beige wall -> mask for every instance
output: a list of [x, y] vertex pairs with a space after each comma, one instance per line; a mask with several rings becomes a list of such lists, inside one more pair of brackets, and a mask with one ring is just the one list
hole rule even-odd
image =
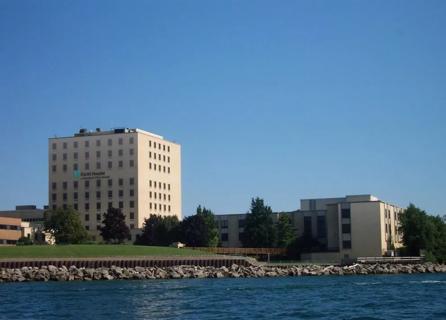
[[[49, 159], [48, 167], [49, 173], [49, 208], [55, 207], [72, 206], [80, 213], [81, 220], [93, 235], [98, 236], [97, 228], [101, 226], [102, 216], [106, 211], [110, 202], [113, 207], [118, 207], [122, 203], [122, 210], [126, 217], [126, 222], [132, 230], [132, 241], [138, 232], [137, 228], [141, 228], [145, 219], [151, 214], [176, 215], [180, 218], [182, 214], [181, 195], [181, 151], [179, 145], [168, 141], [157, 135], [138, 129], [131, 129], [124, 133], [104, 132], [95, 132], [82, 136], [49, 139], [48, 155]], [[85, 176], [79, 177], [74, 176], [74, 167], [75, 163], [82, 174], [90, 173], [101, 174], [90, 177]], [[76, 191], [78, 195], [78, 200], [73, 199]], [[52, 165], [56, 165], [56, 173], [52, 169]], [[56, 201], [52, 199], [52, 194], [56, 194]], [[85, 208], [85, 203], [89, 203], [89, 209]], [[124, 185], [118, 185], [121, 178]], [[78, 184], [77, 190], [74, 186], [76, 180]], [[85, 181], [89, 181], [89, 186], [85, 186]], [[89, 199], [84, 195], [89, 191]], [[57, 184], [53, 191], [53, 182]], [[112, 186], [107, 185], [112, 179]], [[63, 171], [64, 164], [68, 170]], [[66, 189], [62, 188], [65, 181]], [[158, 197], [153, 197], [156, 191]], [[109, 198], [109, 191], [113, 193]], [[55, 143], [57, 148], [52, 149]], [[89, 168], [84, 166], [89, 163]], [[67, 198], [63, 199], [65, 193]]]
[[20, 238], [22, 234], [21, 225], [21, 219], [8, 217], [0, 217], [0, 245], [8, 244], [7, 241], [16, 241]]

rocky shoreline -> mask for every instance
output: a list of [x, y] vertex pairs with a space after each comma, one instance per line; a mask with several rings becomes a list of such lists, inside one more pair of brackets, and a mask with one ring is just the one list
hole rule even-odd
[[40, 267], [23, 267], [19, 269], [0, 269], [0, 282], [58, 281], [89, 281], [93, 280], [168, 279], [195, 278], [226, 278], [273, 277], [295, 276], [352, 275], [401, 274], [424, 273], [446, 273], [446, 265], [426, 263], [424, 264], [356, 264], [348, 266], [322, 265], [276, 266], [240, 266], [235, 264], [230, 267], [203, 267], [195, 266], [153, 267], [145, 267], [124, 268], [113, 266], [109, 268], [105, 267], [95, 268], [79, 268], [75, 266], [67, 267], [63, 266], [59, 268], [51, 265]]

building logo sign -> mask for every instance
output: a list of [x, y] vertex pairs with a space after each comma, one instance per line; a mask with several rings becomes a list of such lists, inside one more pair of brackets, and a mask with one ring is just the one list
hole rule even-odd
[[109, 178], [109, 174], [108, 176], [105, 171], [96, 171], [82, 172], [79, 170], [75, 170], [73, 173], [73, 177], [77, 179], [85, 180], [92, 179], [102, 179]]

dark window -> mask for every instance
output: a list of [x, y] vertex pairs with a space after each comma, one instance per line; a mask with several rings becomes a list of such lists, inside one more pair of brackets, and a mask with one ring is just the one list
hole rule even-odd
[[56, 193], [53, 193], [52, 196], [52, 201], [56, 201], [57, 197]]
[[101, 141], [100, 140], [96, 140], [96, 146], [100, 146], [101, 145]]
[[245, 226], [245, 219], [239, 219], [238, 222], [239, 228], [244, 228]]
[[123, 205], [123, 201], [119, 201], [119, 207], [121, 210], [124, 206]]
[[351, 249], [351, 241], [349, 240], [345, 240], [342, 242], [343, 248], [344, 249]]
[[102, 163], [98, 162], [96, 164], [96, 169], [101, 169], [101, 164]]
[[129, 218], [133, 220], [134, 218], [134, 212], [130, 212], [129, 217]]
[[238, 238], [241, 242], [243, 239], [244, 233], [243, 232], [239, 232], [238, 237]]
[[114, 197], [113, 196], [112, 190], [109, 190], [108, 193], [108, 197], [110, 198]]
[[67, 159], [67, 154], [65, 153], [63, 153], [63, 160], [66, 161]]
[[78, 205], [76, 202], [73, 206], [74, 209], [77, 210], [78, 210]]
[[226, 233], [222, 233], [221, 236], [221, 241], [228, 241], [228, 234]]
[[68, 189], [67, 188], [67, 182], [64, 181], [62, 184], [64, 190]]
[[129, 203], [129, 207], [132, 208], [134, 208], [134, 201], [130, 201]]
[[78, 142], [76, 141], [74, 142], [73, 143], [74, 148], [78, 148]]
[[63, 142], [63, 149], [66, 149], [67, 147], [67, 142]]
[[118, 163], [118, 167], [121, 168], [123, 167], [123, 161], [119, 161]]
[[84, 210], [89, 210], [89, 203], [85, 203], [84, 208], [86, 209]]
[[101, 180], [97, 179], [99, 180], [96, 180], [96, 187], [99, 187], [97, 188], [101, 187]]
[[129, 192], [130, 197], [133, 197], [134, 195], [134, 190], [132, 189], [130, 189]]
[[85, 141], [84, 144], [85, 147], [89, 147], [89, 141]]
[[76, 189], [78, 188], [78, 181], [74, 181], [73, 184], [73, 188]]
[[89, 159], [89, 152], [85, 152], [85, 159]]
[[134, 139], [135, 138], [131, 137], [129, 139], [129, 144], [133, 144], [134, 143]]
[[79, 164], [75, 163], [73, 165], [73, 170], [76, 171], [78, 170], [78, 165]]
[[85, 214], [85, 221], [89, 221], [89, 214]]
[[67, 170], [67, 165], [65, 164], [63, 164], [63, 172], [66, 172]]
[[89, 170], [90, 166], [89, 167], [89, 163], [85, 163], [84, 168], [86, 169], [84, 170]]
[[52, 168], [52, 172], [56, 172], [56, 165], [53, 165]]
[[108, 169], [112, 169], [112, 161], [108, 161]]
[[134, 167], [134, 160], [129, 160], [129, 167]]
[[111, 146], [112, 144], [112, 139], [108, 139], [108, 145]]
[[317, 216], [317, 233], [319, 238], [326, 238], [326, 220], [325, 216]]
[[57, 155], [55, 154], [52, 155], [52, 160], [55, 161], [56, 161], [57, 157]]
[[85, 228], [88, 232], [89, 229], [89, 226], [87, 225], [86, 224]]
[[78, 193], [76, 192], [74, 192], [73, 195], [74, 200], [78, 200]]
[[228, 228], [228, 221], [226, 220], [221, 220], [220, 223], [220, 227], [223, 228]]
[[89, 199], [89, 192], [85, 192], [85, 199]]
[[100, 151], [96, 151], [96, 157], [99, 158], [101, 157], [101, 152]]
[[130, 224], [130, 229], [134, 229], [134, 224]]
[[121, 197], [123, 197], [123, 192], [124, 194], [123, 190], [119, 190], [118, 192], [118, 196]]
[[346, 218], [346, 219], [350, 218], [350, 209], [342, 209], [341, 212], [342, 218]]
[[123, 180], [121, 177], [118, 181], [118, 185], [121, 186], [123, 185]]
[[74, 152], [73, 155], [74, 160], [77, 160], [78, 158], [78, 153], [76, 152]]
[[96, 198], [99, 199], [101, 198], [101, 193], [102, 192], [98, 191], [96, 193]]
[[63, 193], [63, 201], [66, 201], [67, 199], [67, 193]]
[[85, 180], [84, 185], [85, 188], [89, 188], [90, 185], [89, 180]]
[[55, 144], [57, 143], [52, 143], [52, 149], [55, 150], [57, 145]]
[[112, 208], [113, 207], [113, 203], [112, 202], [108, 202], [108, 208]]
[[342, 233], [351, 233], [351, 225], [349, 224], [342, 224]]
[[311, 216], [305, 216], [304, 219], [304, 234], [308, 236], [311, 236], [312, 234], [312, 220]]
[[130, 178], [129, 180], [129, 184], [132, 185], [134, 185], [134, 178]]
[[96, 214], [96, 220], [99, 221], [101, 220], [101, 214]]
[[118, 139], [118, 144], [121, 145], [123, 144], [123, 139], [121, 138]]
[[96, 205], [96, 209], [99, 210], [101, 209], [101, 204], [99, 201]]
[[113, 182], [113, 180], [112, 179], [108, 179], [108, 186], [112, 186]]
[[52, 189], [55, 190], [57, 186], [56, 182], [53, 182], [52, 185]]

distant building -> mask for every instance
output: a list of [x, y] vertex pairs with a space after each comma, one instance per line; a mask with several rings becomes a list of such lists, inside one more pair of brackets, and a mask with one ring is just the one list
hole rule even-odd
[[[301, 200], [301, 208], [295, 212], [275, 213], [272, 218], [276, 221], [281, 214], [286, 214], [291, 217], [298, 237], [305, 236], [315, 240], [319, 245], [319, 249], [312, 253], [304, 254], [302, 258], [314, 261], [321, 260], [329, 260], [338, 261], [344, 259], [351, 259], [363, 256], [376, 256], [391, 255], [394, 250], [402, 246], [402, 239], [399, 229], [399, 215], [403, 212], [402, 208], [382, 201], [371, 195], [350, 195], [345, 197], [337, 198], [305, 199]], [[222, 246], [227, 247], [240, 247], [242, 244], [240, 240], [244, 229], [246, 214], [227, 214], [225, 215], [216, 215]]]
[[17, 205], [15, 210], [10, 210], [0, 211], [0, 216], [6, 217], [19, 218], [25, 222], [29, 222], [31, 227], [36, 228], [44, 225], [44, 215], [45, 209], [40, 209], [36, 207], [38, 206], [32, 205]]
[[24, 237], [30, 237], [31, 239], [32, 233], [32, 228], [30, 228], [28, 222], [22, 222], [21, 218], [16, 218], [6, 217], [0, 216], [0, 245], [15, 245], [19, 239], [19, 238]]
[[121, 208], [126, 217], [126, 223], [131, 229], [131, 240], [135, 240], [136, 235], [142, 227], [145, 219], [151, 214], [182, 217], [181, 182], [181, 145], [168, 141], [161, 136], [138, 129], [123, 128], [106, 131], [97, 130], [92, 132], [82, 129], [71, 137], [50, 138], [48, 147], [49, 167], [49, 205], [50, 209], [71, 207], [80, 213], [81, 220], [85, 227], [94, 237], [98, 237], [103, 215], [109, 207]]

